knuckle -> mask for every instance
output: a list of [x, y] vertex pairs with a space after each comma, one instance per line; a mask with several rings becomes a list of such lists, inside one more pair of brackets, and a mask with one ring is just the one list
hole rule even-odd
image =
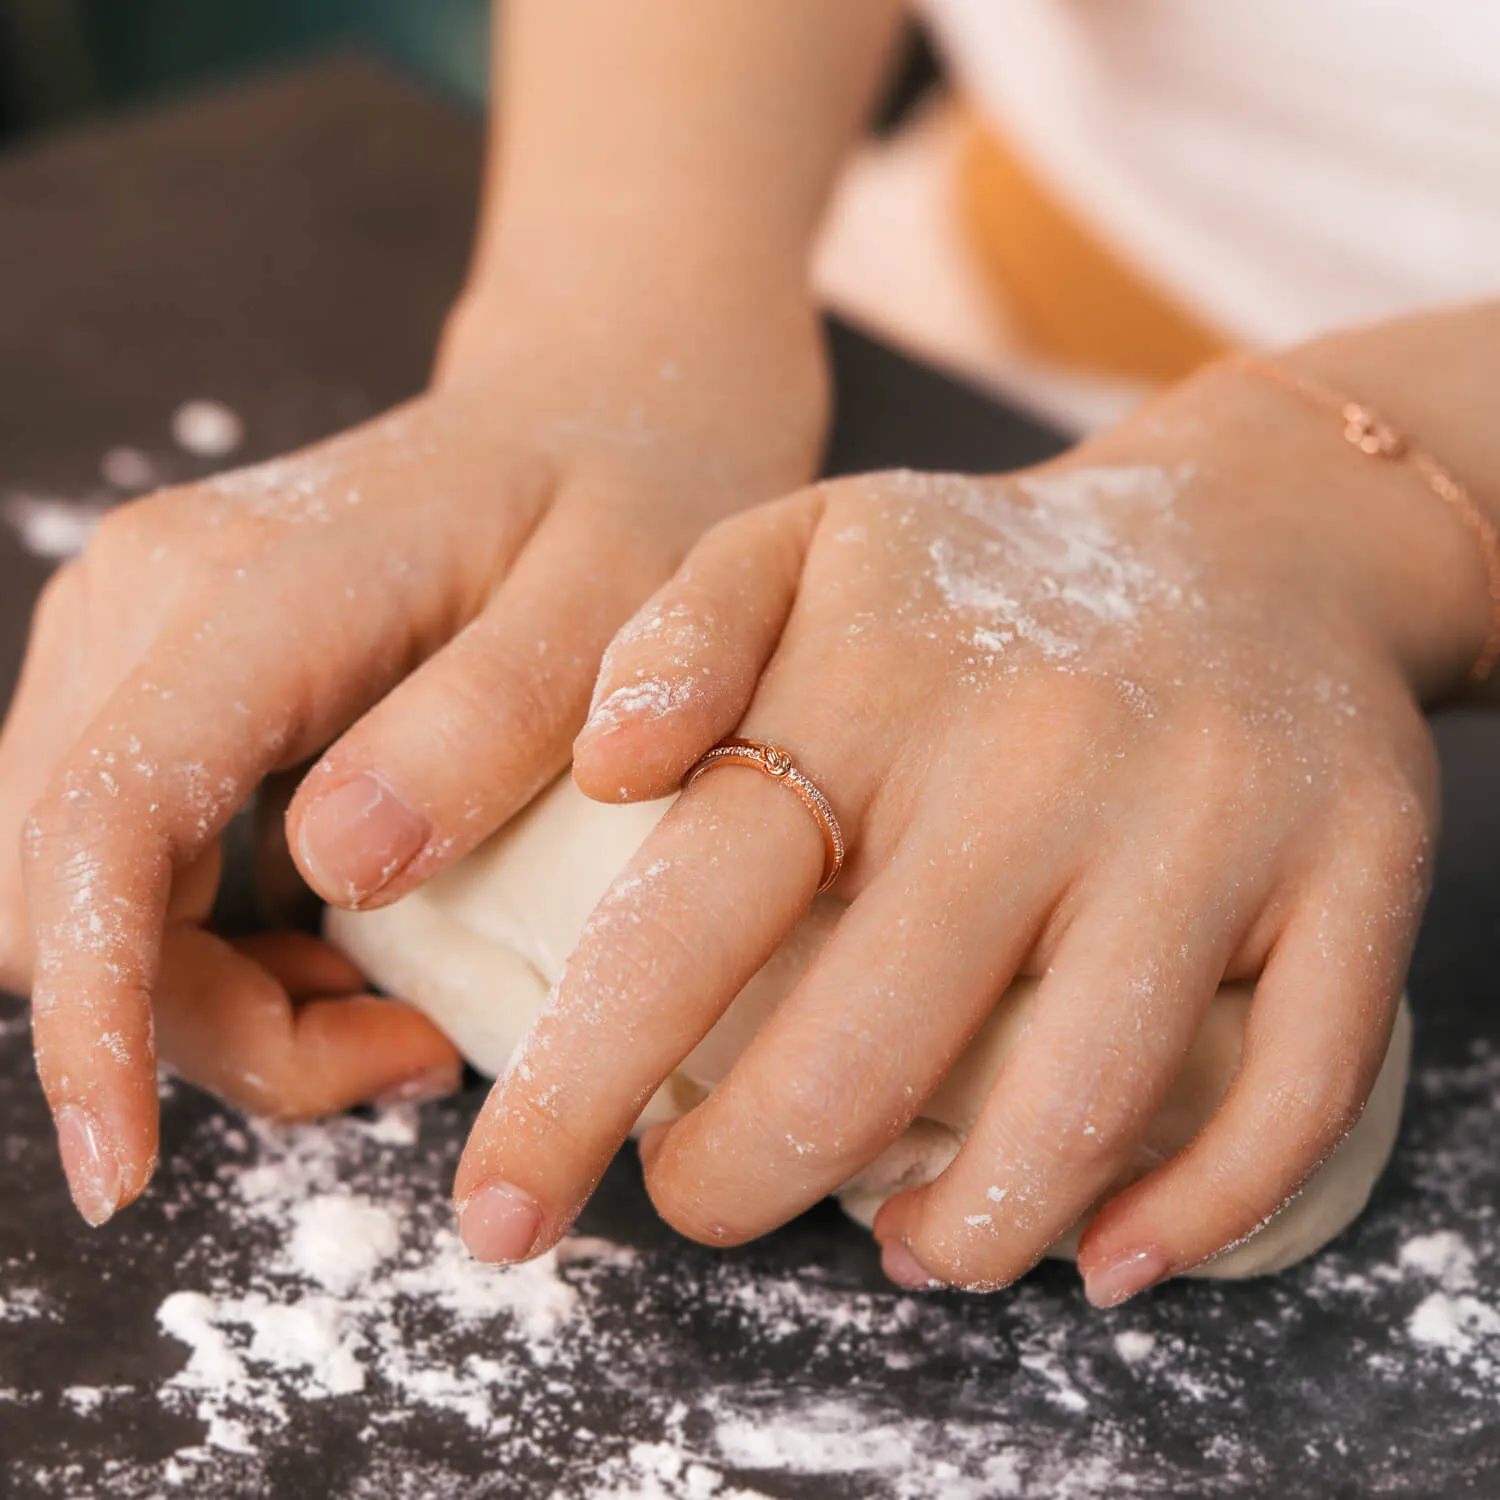
[[954, 1211], [928, 1216], [911, 1239], [910, 1247], [918, 1260], [937, 1280], [957, 1289], [977, 1293], [993, 1292], [1011, 1284], [1033, 1264], [1040, 1254], [1020, 1258], [992, 1226], [978, 1222], [989, 1216], [983, 1211], [967, 1214]]
[[166, 491], [113, 508], [103, 515], [90, 538], [83, 554], [83, 562], [90, 571], [135, 574], [143, 559], [156, 552], [179, 528], [178, 513], [182, 506], [180, 492]]
[[[1088, 675], [1056, 675], [1048, 673], [1021, 682], [1009, 700], [997, 698], [990, 729], [1005, 741], [1028, 745], [1027, 765], [1017, 773], [1041, 786], [1095, 786], [1100, 780], [1101, 766], [1098, 747], [1106, 733], [1123, 720], [1125, 711], [1112, 694], [1102, 691], [1097, 681]], [[973, 781], [981, 796], [990, 784], [988, 771], [976, 766]]]
[[683, 1236], [703, 1245], [725, 1247], [742, 1243], [773, 1226], [757, 1214], [759, 1199], [748, 1181], [753, 1175], [754, 1152], [750, 1153], [751, 1173], [745, 1172], [744, 1140], [722, 1125], [718, 1111], [721, 1100], [714, 1100], [679, 1121], [648, 1165], [644, 1176], [648, 1193], [662, 1220]]
[[1030, 1091], [1015, 1101], [1016, 1122], [1011, 1131], [1019, 1158], [1048, 1161], [1051, 1170], [1066, 1177], [1094, 1183], [1109, 1179], [1145, 1126], [1147, 1113], [1140, 1100], [1120, 1088], [1098, 1086], [1097, 1071], [1064, 1062], [1047, 1077], [1046, 1087]]
[[1359, 1069], [1347, 1064], [1314, 1069], [1284, 1084], [1273, 1097], [1276, 1115], [1282, 1120], [1283, 1158], [1316, 1162], [1331, 1152], [1356, 1124], [1364, 1108], [1368, 1089]]
[[1278, 1190], [1274, 1184], [1265, 1184], [1263, 1190], [1253, 1186], [1242, 1170], [1223, 1164], [1202, 1182], [1200, 1192], [1193, 1194], [1200, 1207], [1195, 1232], [1198, 1245], [1218, 1247], [1235, 1243], [1255, 1231], [1295, 1188], [1296, 1176], [1290, 1177], [1284, 1190]]
[[1437, 819], [1429, 798], [1402, 772], [1387, 768], [1354, 776], [1346, 791], [1340, 847], [1347, 852], [1340, 865], [1341, 880], [1368, 894], [1371, 907], [1404, 909], [1414, 916], [1430, 881]]
[[1267, 754], [1267, 746], [1247, 722], [1243, 708], [1214, 696], [1190, 709], [1183, 727], [1185, 735], [1182, 754], [1178, 762], [1189, 781], [1204, 793], [1217, 799], [1237, 800]]
[[1387, 771], [1369, 778], [1358, 801], [1364, 812], [1364, 819], [1380, 844], [1387, 860], [1400, 865], [1407, 865], [1424, 860], [1429, 853], [1433, 834], [1433, 819], [1424, 799], [1406, 775]]
[[450, 740], [456, 749], [468, 747], [476, 730], [528, 747], [552, 739], [565, 723], [567, 705], [547, 674], [536, 669], [535, 663], [518, 662], [510, 649], [495, 638], [477, 633], [464, 640], [443, 679], [433, 710], [437, 736]]
[[1268, 1129], [1240, 1139], [1226, 1149], [1217, 1152], [1207, 1178], [1209, 1212], [1206, 1217], [1233, 1227], [1236, 1236], [1248, 1233], [1277, 1211], [1333, 1152], [1357, 1122], [1363, 1109], [1364, 1094], [1351, 1074], [1341, 1069], [1339, 1079], [1310, 1076], [1285, 1082], [1266, 1097]]
[[23, 819], [20, 834], [20, 848], [23, 861], [27, 867], [35, 869], [60, 847], [71, 843], [77, 828], [76, 798], [70, 802], [65, 795], [49, 794], [33, 804]]
[[668, 1226], [687, 1239], [707, 1246], [725, 1248], [743, 1243], [754, 1236], [756, 1229], [749, 1224], [747, 1216], [723, 1213], [707, 1184], [691, 1176], [689, 1168], [681, 1161], [655, 1163], [646, 1176], [647, 1191], [657, 1212]]
[[111, 844], [110, 827], [112, 819], [118, 825], [128, 800], [128, 785], [102, 757], [87, 757], [61, 768], [42, 797], [30, 806], [20, 826], [21, 863], [28, 872], [41, 875], [70, 872], [82, 875], [84, 861], [93, 859]]
[[806, 1168], [830, 1169], [853, 1163], [859, 1155], [860, 1137], [853, 1128], [865, 1101], [851, 1065], [820, 1053], [806, 1058], [782, 1077], [763, 1069], [747, 1087], [749, 1098], [747, 1111], [767, 1149], [777, 1157], [802, 1164]]
[[358, 1101], [341, 1089], [341, 1077], [322, 1066], [315, 1049], [299, 1049], [292, 1037], [292, 1028], [287, 1026], [285, 1039], [269, 1054], [233, 1066], [206, 1082], [210, 1088], [262, 1117], [281, 1123], [297, 1123], [315, 1120], [340, 1112]]
[[610, 903], [597, 912], [587, 928], [579, 956], [596, 983], [615, 1000], [641, 999], [657, 994], [663, 978], [679, 969], [689, 970], [709, 955], [700, 952], [679, 927], [679, 921], [672, 914], [645, 908], [633, 908], [627, 896], [624, 900], [605, 898]]
[[336, 1112], [341, 1107], [302, 1079], [280, 1080], [243, 1078], [223, 1087], [222, 1092], [252, 1112], [275, 1123], [290, 1124], [309, 1122]]
[[571, 1106], [568, 1091], [562, 1083], [534, 1074], [529, 1079], [513, 1075], [499, 1102], [502, 1130], [533, 1142], [542, 1141], [549, 1151], [560, 1149], [576, 1162], [589, 1154], [590, 1144], [577, 1128], [576, 1121], [582, 1112]]

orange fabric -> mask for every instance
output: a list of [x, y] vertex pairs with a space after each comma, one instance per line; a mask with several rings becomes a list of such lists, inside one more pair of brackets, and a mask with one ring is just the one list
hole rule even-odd
[[959, 194], [964, 231], [988, 280], [1020, 337], [1033, 352], [1052, 361], [1115, 376], [1170, 382], [1230, 350], [1229, 343], [1118, 257], [1055, 199], [985, 123], [970, 122], [959, 162]]

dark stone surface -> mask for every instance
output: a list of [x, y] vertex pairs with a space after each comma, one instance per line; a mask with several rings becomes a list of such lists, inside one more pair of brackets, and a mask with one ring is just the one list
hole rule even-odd
[[[630, 1481], [629, 1443], [664, 1440], [707, 1464], [701, 1492], [795, 1497], [984, 1495], [1233, 1497], [1500, 1496], [1500, 1168], [1496, 1124], [1500, 1093], [1500, 723], [1471, 716], [1441, 726], [1450, 827], [1411, 982], [1418, 1018], [1416, 1079], [1398, 1152], [1367, 1216], [1324, 1255], [1269, 1284], [1175, 1284], [1112, 1316], [1089, 1312], [1070, 1269], [1045, 1266], [1012, 1292], [986, 1299], [903, 1297], [884, 1287], [868, 1239], [825, 1206], [761, 1243], [723, 1257], [676, 1241], [653, 1217], [632, 1162], [617, 1162], [582, 1227], [639, 1251], [572, 1273], [591, 1343], [548, 1367], [508, 1323], [434, 1331], [432, 1306], [402, 1304], [395, 1335], [455, 1363], [476, 1350], [514, 1366], [516, 1427], [503, 1437], [414, 1400], [385, 1367], [359, 1393], [289, 1404], [285, 1424], [258, 1439], [256, 1453], [183, 1464], [171, 1456], [204, 1435], [192, 1407], [160, 1398], [186, 1355], [157, 1325], [162, 1299], [180, 1288], [264, 1287], [279, 1225], [227, 1212], [245, 1165], [281, 1151], [187, 1088], [168, 1090], [161, 1176], [150, 1197], [99, 1235], [84, 1230], [68, 1208], [17, 1005], [0, 1000], [0, 1495], [418, 1496], [692, 1494]], [[97, 501], [99, 455], [122, 442], [147, 450], [172, 480], [203, 471], [169, 444], [169, 414], [185, 396], [221, 398], [247, 418], [250, 459], [302, 442], [393, 402], [419, 386], [440, 316], [462, 273], [478, 157], [476, 127], [364, 65], [345, 62], [57, 143], [0, 163], [0, 497], [16, 490]], [[834, 331], [842, 406], [833, 464], [997, 468], [1038, 458], [1055, 445], [1045, 433], [844, 330]], [[409, 1236], [445, 1234], [447, 1176], [480, 1093], [426, 1111], [418, 1151], [352, 1122], [333, 1131], [340, 1183], [400, 1200]], [[48, 568], [0, 528], [0, 700], [13, 682], [31, 601]], [[868, 1461], [821, 1473], [786, 1446], [831, 1404], [869, 1443]], [[1470, 1256], [1446, 1283], [1400, 1260], [1403, 1244], [1441, 1229]], [[1447, 1298], [1462, 1337], [1447, 1351], [1413, 1337], [1409, 1319], [1434, 1295]], [[754, 1463], [726, 1448], [726, 1418], [770, 1433], [775, 1462]], [[90, 1411], [65, 1391], [110, 1388]]]

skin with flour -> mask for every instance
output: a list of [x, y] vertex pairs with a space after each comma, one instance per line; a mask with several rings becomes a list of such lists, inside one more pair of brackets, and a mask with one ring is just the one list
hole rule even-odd
[[[614, 880], [665, 814], [668, 800], [613, 808], [588, 800], [566, 776], [482, 848], [399, 903], [366, 914], [329, 909], [325, 934], [387, 992], [411, 1001], [452, 1037], [470, 1063], [492, 1076], [524, 1063], [523, 1042], [583, 932], [592, 906], [615, 885], [615, 899], [627, 894]], [[1213, 1277], [1240, 1277], [1275, 1272], [1310, 1254], [1340, 1232], [1361, 1209], [1393, 1146], [1409, 1064], [1411, 1022], [1403, 1004], [1390, 1048], [1360, 1122], [1298, 1196], [1275, 1218], [1200, 1271]], [[936, 1179], [958, 1153], [1035, 1009], [1036, 980], [1015, 981], [912, 1123], [882, 1154], [837, 1190], [845, 1210], [868, 1227], [888, 1198]], [[848, 908], [837, 896], [822, 896], [709, 1033], [646, 1104], [636, 1130], [675, 1120], [699, 1103], [719, 1084], [815, 961]], [[1224, 986], [1210, 1006], [1178, 1077], [1112, 1189], [1124, 1187], [1189, 1144], [1221, 1102], [1240, 1060], [1252, 987]], [[995, 1186], [970, 1228], [989, 1228], [997, 1214], [1017, 1212], [1009, 1190]], [[1048, 1249], [1051, 1255], [1073, 1257], [1081, 1224]]]
[[[1426, 884], [1437, 786], [1417, 695], [1447, 692], [1475, 658], [1485, 627], [1481, 565], [1466, 530], [1401, 469], [1365, 469], [1321, 413], [1235, 369], [1214, 369], [1064, 460], [1018, 476], [875, 475], [821, 486], [718, 527], [611, 647], [574, 763], [579, 786], [602, 801], [664, 796], [705, 748], [730, 731], [783, 744], [834, 802], [852, 849], [837, 893], [852, 903], [832, 939], [709, 1098], [642, 1143], [651, 1195], [669, 1221], [697, 1239], [732, 1244], [783, 1222], [866, 1167], [917, 1117], [1013, 978], [1040, 981], [1028, 1024], [956, 1157], [937, 1180], [891, 1199], [874, 1224], [894, 1278], [986, 1288], [1012, 1281], [1101, 1198], [1078, 1252], [1091, 1298], [1108, 1306], [1245, 1238], [1295, 1194], [1357, 1122], [1385, 1055]], [[457, 1196], [471, 1248], [497, 1259], [542, 1249], [570, 1220], [639, 1111], [797, 923], [821, 873], [822, 841], [798, 801], [754, 771], [725, 768], [701, 779], [662, 821], [590, 922], [515, 1066], [498, 1082], [458, 1174]], [[1213, 1117], [1189, 1144], [1122, 1191], [1121, 1177], [1183, 1067], [1219, 985], [1255, 980], [1241, 1065]], [[1402, 605], [1399, 579], [1430, 574], [1474, 580], [1443, 621]], [[1365, 486], [1340, 490], [1351, 461]]]
[[25, 671], [0, 738], [0, 986], [34, 995], [36, 1053], [75, 1204], [99, 1224], [146, 1189], [157, 1157], [157, 1061], [258, 1112], [306, 1117], [379, 1096], [441, 1094], [459, 1081], [454, 1049], [420, 1013], [372, 998], [346, 960], [292, 935], [232, 946], [207, 933], [224, 826], [267, 774], [298, 773], [290, 842], [306, 879], [334, 904], [392, 900], [477, 845], [565, 767], [608, 639], [714, 521], [811, 478], [828, 412], [827, 370], [805, 266], [829, 187], [873, 97], [901, 10], [887, 0], [830, 0], [807, 8], [649, 0], [629, 10], [595, 0], [515, 0], [495, 29], [495, 128], [471, 277], [446, 329], [430, 390], [395, 413], [232, 481], [166, 491], [114, 511], [48, 589], [36, 613]]
[[[1383, 1056], [1426, 880], [1437, 792], [1420, 705], [1459, 694], [1487, 624], [1475, 541], [1402, 466], [1363, 467], [1321, 411], [1215, 371], [1044, 476], [1045, 484], [880, 476], [747, 513], [811, 475], [828, 398], [806, 272], [810, 238], [895, 30], [899, 7], [866, 0], [772, 7], [749, 0], [517, 0], [505, 7], [485, 230], [430, 393], [400, 413], [234, 485], [154, 496], [115, 515], [47, 593], [0, 753], [0, 984], [34, 990], [37, 1055], [76, 1203], [96, 1223], [143, 1191], [155, 1162], [157, 1053], [231, 1098], [287, 1115], [453, 1085], [454, 1050], [419, 1013], [366, 996], [347, 961], [291, 936], [245, 950], [206, 934], [223, 826], [263, 777], [313, 764], [291, 806], [290, 843], [305, 875], [335, 905], [389, 903], [474, 848], [567, 766], [601, 799], [660, 797], [711, 740], [735, 727], [785, 743], [834, 800], [854, 844], [838, 934], [711, 1099], [645, 1145], [655, 1202], [684, 1231], [722, 1244], [775, 1224], [892, 1140], [1016, 972], [1042, 979], [1037, 1017], [964, 1149], [938, 1181], [888, 1203], [877, 1224], [894, 1275], [988, 1287], [1015, 1275], [1117, 1175], [1223, 978], [1258, 980], [1240, 1076], [1195, 1144], [1104, 1205], [1079, 1248], [1091, 1297], [1110, 1302], [1209, 1257], [1279, 1207], [1356, 1120]], [[639, 1110], [803, 915], [822, 854], [802, 808], [750, 771], [720, 770], [676, 806], [632, 867], [632, 900], [607, 898], [517, 1071], [498, 1085], [455, 1183], [467, 1244], [491, 1261], [540, 1254], [564, 1232]], [[1492, 511], [1500, 494], [1500, 425], [1493, 420], [1500, 305], [1492, 302], [1343, 333], [1283, 356], [1386, 412], [1442, 458]], [[1154, 485], [1067, 503], [1070, 467], [1158, 472], [1176, 487], [1165, 525]], [[691, 552], [689, 563], [607, 665], [595, 723], [573, 751], [606, 641]], [[987, 1198], [998, 1159], [1062, 1222], [1007, 1218]], [[1074, 538], [1057, 565], [1002, 566], [1041, 538], [1026, 503]], [[1118, 576], [1097, 560], [1102, 535], [1133, 568]]]

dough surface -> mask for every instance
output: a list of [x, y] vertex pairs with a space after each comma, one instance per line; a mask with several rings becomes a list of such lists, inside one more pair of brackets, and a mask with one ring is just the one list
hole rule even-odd
[[[384, 990], [421, 1008], [444, 1030], [476, 1068], [493, 1076], [501, 1070], [547, 998], [591, 911], [670, 805], [670, 800], [619, 808], [591, 802], [564, 776], [484, 846], [399, 903], [368, 913], [327, 912], [326, 933]], [[1298, 1196], [1258, 1232], [1196, 1273], [1216, 1277], [1242, 1277], [1275, 1272], [1309, 1255], [1342, 1231], [1360, 1212], [1394, 1145], [1409, 1066], [1411, 1022], [1404, 999], [1386, 1059], [1360, 1122]], [[845, 1210], [867, 1227], [887, 1197], [938, 1176], [965, 1140], [1035, 997], [1036, 981], [1016, 980], [909, 1130], [839, 1192]], [[639, 1125], [677, 1117], [702, 1099], [725, 1075], [758, 1029], [812, 962], [846, 905], [829, 894], [818, 898], [797, 928], [647, 1106]], [[1252, 987], [1233, 983], [1220, 988], [1181, 1074], [1118, 1185], [1133, 1179], [1186, 1146], [1212, 1114], [1237, 1069]], [[1049, 1253], [1071, 1259], [1082, 1222]]]

